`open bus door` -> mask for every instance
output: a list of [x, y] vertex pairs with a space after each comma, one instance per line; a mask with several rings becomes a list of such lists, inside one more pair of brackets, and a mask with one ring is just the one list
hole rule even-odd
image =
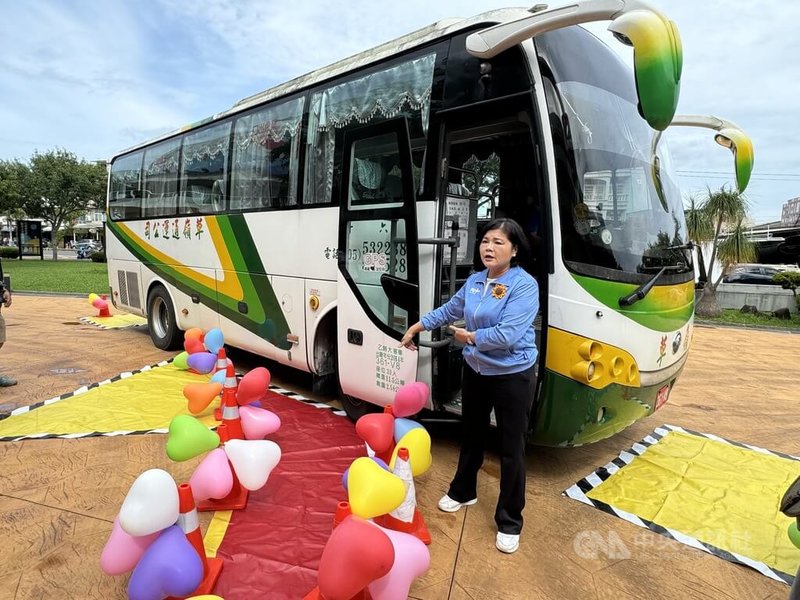
[[[511, 110], [506, 106], [497, 109], [496, 118], [491, 121], [474, 119], [475, 114], [464, 111], [465, 117], [448, 119], [443, 158], [441, 198], [443, 198], [442, 237], [453, 237], [453, 223], [458, 223], [457, 233], [458, 241], [455, 253], [456, 267], [451, 269], [450, 248], [444, 248], [440, 263], [439, 289], [436, 306], [443, 304], [463, 285], [473, 268], [474, 253], [478, 235], [484, 226], [497, 217], [513, 218], [522, 226], [532, 246], [532, 263], [526, 266], [539, 283], [541, 307], [546, 307], [547, 249], [540, 241], [543, 216], [547, 214], [546, 197], [534, 147], [529, 114], [532, 109], [523, 101]], [[434, 363], [438, 376], [434, 385], [434, 394], [439, 408], [461, 414], [461, 396], [462, 348], [445, 327], [439, 332], [431, 337], [435, 340], [449, 340], [450, 344], [441, 344], [435, 352]], [[541, 341], [541, 317], [535, 320], [537, 343]]]
[[357, 418], [372, 409], [369, 403], [381, 406], [392, 403], [397, 388], [416, 379], [418, 353], [400, 347], [400, 339], [409, 326], [419, 320], [418, 258], [414, 184], [409, 133], [405, 117], [345, 131], [341, 176], [337, 289], [338, 302], [337, 331], [339, 381], [343, 406], [351, 418]]

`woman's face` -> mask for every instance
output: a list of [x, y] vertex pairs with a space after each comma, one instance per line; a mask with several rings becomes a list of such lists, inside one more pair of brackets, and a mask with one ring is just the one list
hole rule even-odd
[[510, 266], [512, 258], [516, 255], [517, 249], [511, 242], [505, 232], [501, 229], [494, 229], [486, 232], [480, 244], [480, 255], [483, 265], [489, 269], [489, 275], [493, 276], [501, 274], [507, 270]]

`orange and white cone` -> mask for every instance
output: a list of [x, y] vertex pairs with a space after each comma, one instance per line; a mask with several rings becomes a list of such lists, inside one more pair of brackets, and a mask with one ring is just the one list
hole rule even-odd
[[220, 371], [227, 371], [228, 361], [224, 347], [218, 350], [217, 356], [217, 360], [215, 365], [214, 374]]
[[[229, 464], [233, 481], [231, 490], [225, 498], [217, 499], [209, 499], [202, 501], [196, 509], [203, 512], [208, 511], [237, 510], [244, 509], [247, 504], [249, 496], [249, 491], [241, 485], [233, 467]], [[224, 422], [218, 426], [217, 431], [222, 446], [231, 439], [229, 432], [228, 425]]]
[[190, 484], [184, 483], [178, 486], [180, 512], [177, 523], [182, 529], [188, 540], [197, 552], [203, 564], [203, 580], [196, 590], [191, 594], [192, 596], [210, 594], [219, 578], [223, 565], [223, 560], [219, 558], [207, 558], [199, 523], [199, 519]]
[[423, 518], [417, 507], [415, 487], [409, 457], [409, 452], [407, 448], [401, 447], [398, 452], [393, 471], [404, 483], [406, 490], [405, 498], [399, 506], [388, 514], [377, 517], [373, 520], [383, 527], [413, 535], [426, 544], [431, 544], [431, 535]]
[[[214, 370], [214, 375], [218, 372], [223, 371], [227, 372], [227, 368], [229, 361], [226, 354], [224, 347], [223, 347], [218, 350], [217, 359]], [[214, 410], [214, 416], [217, 421], [222, 421], [222, 404]]]
[[221, 406], [222, 404], [222, 423], [226, 425], [228, 433], [230, 439], [246, 439], [243, 431], [239, 414], [239, 408], [236, 395], [238, 384], [234, 367], [231, 363], [226, 366], [226, 377], [223, 385]]

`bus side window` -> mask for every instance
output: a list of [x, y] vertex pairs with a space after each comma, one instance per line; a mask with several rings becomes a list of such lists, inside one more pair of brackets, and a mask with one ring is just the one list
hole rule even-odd
[[112, 220], [136, 219], [140, 217], [141, 201], [140, 181], [142, 168], [143, 152], [139, 152], [118, 158], [113, 162], [111, 169], [111, 178], [109, 198], [109, 213]]

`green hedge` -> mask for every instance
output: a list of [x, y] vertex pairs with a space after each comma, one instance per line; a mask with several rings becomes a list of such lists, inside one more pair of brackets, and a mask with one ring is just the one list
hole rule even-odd
[[90, 254], [90, 258], [92, 262], [99, 263], [106, 263], [107, 259], [104, 251], [100, 251], [98, 252], [94, 252]]
[[19, 257], [19, 248], [12, 246], [6, 246], [4, 247], [0, 247], [0, 258], [15, 259]]

